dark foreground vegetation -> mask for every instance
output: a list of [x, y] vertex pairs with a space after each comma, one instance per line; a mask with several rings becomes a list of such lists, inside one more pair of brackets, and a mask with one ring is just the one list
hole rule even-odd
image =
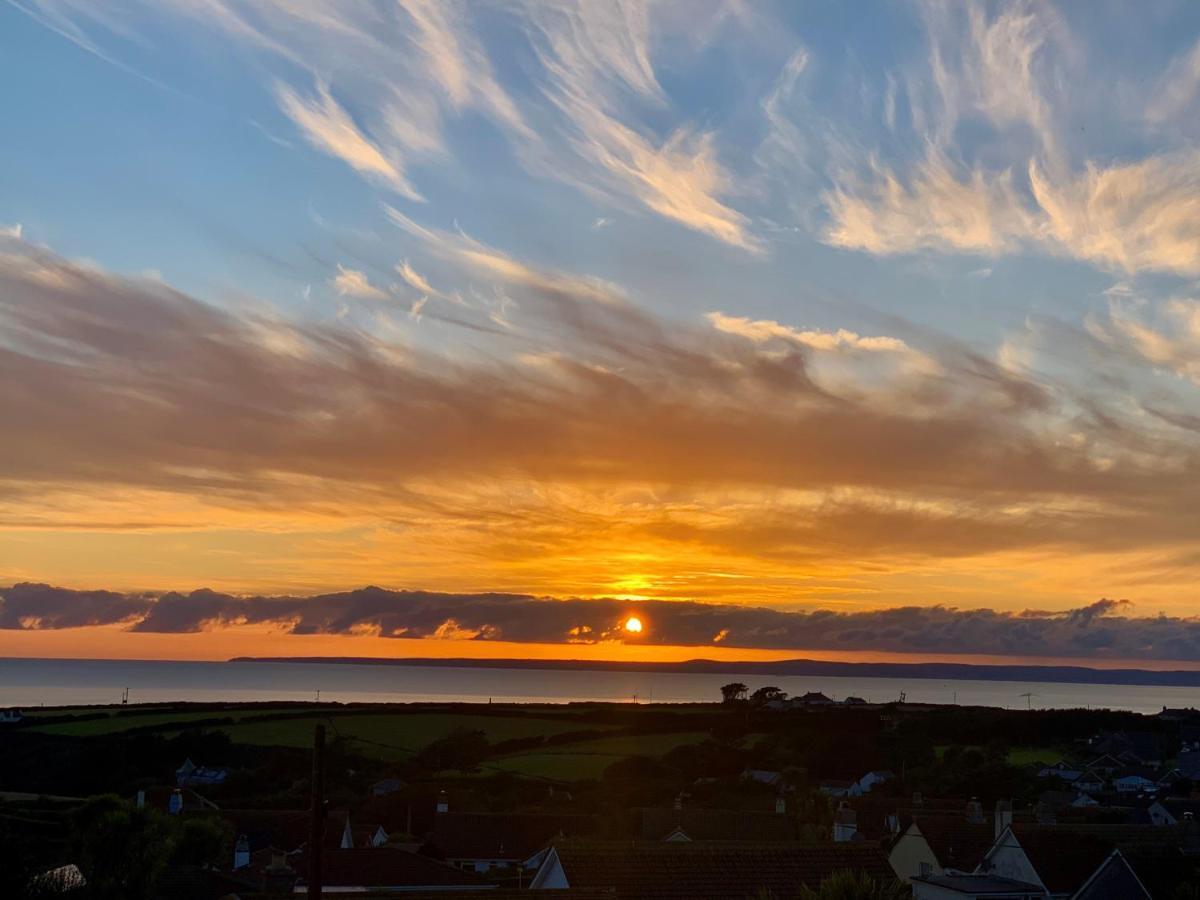
[[[367, 861], [421, 858], [437, 866], [417, 879], [475, 878], [491, 889], [525, 889], [546, 864], [546, 851], [560, 841], [563, 861], [578, 838], [595, 854], [605, 841], [690, 843], [681, 853], [715, 852], [738, 841], [741, 856], [780, 844], [812, 848], [812, 858], [838, 843], [869, 845], [883, 862], [911, 823], [934, 814], [970, 817], [1009, 804], [1017, 824], [1155, 827], [1146, 821], [1152, 806], [1176, 810], [1180, 829], [1194, 788], [1185, 768], [1198, 725], [1189, 712], [1151, 717], [1108, 711], [1012, 711], [978, 708], [826, 703], [818, 694], [800, 704], [769, 688], [730, 684], [721, 703], [686, 705], [495, 705], [189, 704], [32, 711], [0, 730], [0, 898], [66, 895], [81, 898], [269, 896], [272, 861], [294, 873], [291, 889], [306, 877], [314, 728], [324, 725], [327, 853], [379, 852]], [[921, 886], [893, 864], [851, 872], [826, 871], [812, 882], [743, 884], [744, 896], [910, 897]], [[1189, 865], [1177, 865], [1154, 897], [1183, 898], [1200, 883]], [[1071, 787], [1080, 777], [1105, 779], [1088, 793]], [[482, 850], [488, 829], [502, 834], [495, 848]], [[611, 886], [622, 897], [640, 896], [637, 886]]]

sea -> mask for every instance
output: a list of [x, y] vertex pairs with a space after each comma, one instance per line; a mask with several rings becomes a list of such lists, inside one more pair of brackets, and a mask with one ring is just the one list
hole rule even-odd
[[878, 704], [903, 699], [910, 703], [976, 705], [1015, 709], [1105, 708], [1150, 713], [1169, 707], [1200, 706], [1200, 687], [950, 679], [761, 675], [738, 676], [734, 673], [651, 672], [501, 668], [239, 661], [219, 662], [31, 659], [0, 659], [0, 707], [77, 706], [120, 703], [128, 690], [128, 703], [272, 701], [536, 703], [605, 702], [668, 703], [710, 702], [720, 699], [720, 685], [739, 679], [752, 688], [770, 683], [793, 695], [819, 690], [836, 701], [853, 695]]

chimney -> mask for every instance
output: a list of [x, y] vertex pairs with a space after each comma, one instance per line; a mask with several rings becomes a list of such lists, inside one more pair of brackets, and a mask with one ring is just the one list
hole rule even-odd
[[994, 838], [998, 839], [1004, 830], [1012, 824], [1013, 814], [1012, 802], [1008, 800], [999, 800], [996, 804], [995, 809], [994, 832]]
[[443, 790], [440, 791], [437, 799], [436, 812], [439, 813], [448, 813], [448, 794]]
[[893, 836], [899, 835], [899, 817], [898, 813], [891, 813], [886, 815], [884, 820], [887, 831]]
[[297, 872], [288, 864], [286, 855], [279, 851], [273, 851], [271, 863], [263, 870], [262, 883], [263, 892], [271, 895], [280, 894], [290, 894], [294, 892], [297, 881]]
[[182, 811], [183, 805], [183, 799], [181, 790], [175, 788], [170, 795], [168, 806], [168, 813], [172, 815], [177, 815]]
[[833, 829], [833, 841], [838, 842], [848, 842], [853, 840], [857, 830], [857, 813], [843, 801], [835, 813]]
[[145, 807], [145, 790], [138, 790], [136, 797], [136, 808], [141, 809]]
[[245, 835], [240, 835], [235, 844], [234, 850], [233, 869], [237, 870], [248, 866], [250, 862], [250, 850], [249, 843]]
[[983, 813], [982, 805], [977, 798], [972, 798], [968, 802], [966, 808], [966, 821], [971, 824], [983, 824], [985, 821]]
[[778, 814], [786, 814], [786, 800], [782, 794], [777, 797], [775, 803], [775, 812]]

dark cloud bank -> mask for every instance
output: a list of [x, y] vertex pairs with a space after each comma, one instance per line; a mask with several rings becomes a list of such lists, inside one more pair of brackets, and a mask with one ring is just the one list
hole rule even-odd
[[556, 643], [588, 643], [626, 639], [620, 624], [633, 611], [648, 624], [645, 632], [630, 642], [668, 645], [810, 650], [868, 650], [919, 653], [987, 654], [1021, 656], [1200, 661], [1200, 618], [1131, 616], [1124, 601], [1104, 600], [1067, 612], [963, 610], [943, 606], [895, 608], [860, 612], [792, 612], [764, 608], [678, 601], [629, 601], [617, 599], [556, 599], [517, 594], [485, 593], [462, 594], [387, 590], [375, 587], [313, 596], [238, 596], [206, 590], [158, 595], [74, 590], [26, 583], [0, 589], [0, 629], [47, 629], [119, 624], [134, 632], [187, 633], [225, 626], [272, 623], [294, 634], [376, 635], [397, 637]]

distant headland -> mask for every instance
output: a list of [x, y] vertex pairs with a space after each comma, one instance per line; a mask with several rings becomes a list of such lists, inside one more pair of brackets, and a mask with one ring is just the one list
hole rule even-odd
[[961, 680], [1200, 687], [1200, 671], [1179, 670], [1103, 669], [1082, 666], [1001, 664], [855, 662], [803, 659], [740, 662], [699, 659], [677, 662], [641, 662], [585, 660], [435, 658], [316, 657], [236, 657], [229, 662], [296, 663], [419, 667], [485, 668], [500, 669], [649, 672], [762, 676], [792, 676], [914, 678], [937, 680]]

